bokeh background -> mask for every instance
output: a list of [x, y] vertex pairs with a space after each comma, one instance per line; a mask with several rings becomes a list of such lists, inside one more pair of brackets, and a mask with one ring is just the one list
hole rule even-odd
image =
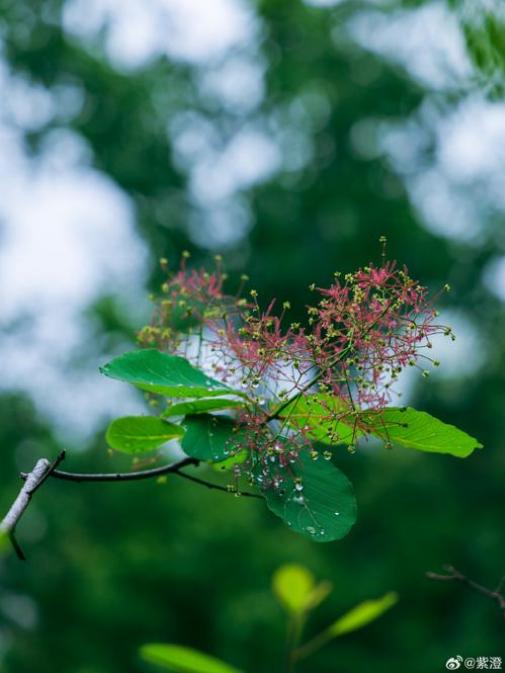
[[301, 673], [421, 673], [441, 671], [450, 656], [505, 656], [503, 619], [493, 602], [456, 585], [430, 582], [423, 574], [449, 562], [491, 587], [505, 571], [504, 509], [505, 363], [505, 36], [503, 3], [488, 1], [346, 0], [0, 0], [0, 509], [7, 509], [19, 485], [18, 472], [66, 447], [68, 470], [115, 469], [120, 463], [106, 452], [102, 433], [110, 417], [146, 409], [141, 396], [98, 375], [98, 365], [134, 345], [135, 332], [150, 317], [148, 294], [160, 286], [159, 257], [176, 264], [182, 250], [190, 249], [194, 264], [206, 264], [219, 251], [230, 273], [248, 273], [261, 298], [291, 300], [293, 319], [303, 319], [309, 283], [326, 284], [335, 270], [347, 271], [380, 257], [378, 236], [388, 236], [388, 252], [434, 291], [449, 282], [453, 289], [440, 308], [459, 339], [449, 348], [439, 346], [440, 371], [427, 382], [415, 376], [404, 381], [405, 399], [480, 438], [486, 449], [465, 460], [405, 451], [364, 450], [339, 461], [355, 485], [360, 506], [360, 522], [344, 541], [321, 546], [294, 535], [261, 504], [212, 492], [172, 478], [166, 484], [82, 485], [52, 482], [40, 490], [18, 533], [30, 562], [7, 556], [0, 564], [0, 670], [10, 673], [119, 673], [148, 671], [136, 654], [142, 642], [167, 641], [198, 647], [252, 673], [281, 671], [285, 627], [282, 612], [270, 594], [270, 575], [283, 562], [301, 562], [336, 588], [309, 627], [309, 634], [362, 599], [397, 590], [402, 600], [391, 612], [368, 628], [335, 642], [299, 668]]

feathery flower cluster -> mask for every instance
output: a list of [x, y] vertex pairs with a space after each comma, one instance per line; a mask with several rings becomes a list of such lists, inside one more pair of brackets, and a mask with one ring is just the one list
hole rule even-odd
[[[366, 434], [370, 411], [380, 411], [392, 400], [395, 382], [404, 367], [419, 367], [426, 376], [429, 371], [419, 365], [419, 360], [439, 364], [426, 355], [435, 334], [444, 334], [454, 339], [451, 330], [436, 323], [436, 311], [426, 289], [410, 277], [407, 269], [389, 261], [377, 266], [371, 264], [343, 277], [338, 272], [329, 288], [310, 287], [320, 297], [315, 306], [308, 307], [307, 325], [287, 322], [288, 301], [276, 315], [274, 300], [262, 311], [255, 290], [250, 291], [248, 299], [242, 297], [245, 275], [235, 296], [225, 294], [222, 287], [226, 278], [218, 258], [213, 273], [187, 268], [185, 255], [180, 269], [162, 285], [163, 296], [157, 303], [153, 323], [140, 332], [140, 344], [182, 355], [209, 374], [243, 393], [249, 401], [242, 410], [234, 411], [240, 430], [237, 434], [237, 451], [247, 451], [246, 467], [259, 481], [268, 480], [275, 486], [282, 482], [282, 470], [296, 460], [301, 448], [306, 447], [316, 460], [320, 454], [311, 446], [324, 428], [331, 440], [326, 444], [346, 444], [353, 452], [356, 433]], [[297, 424], [297, 403], [304, 405], [303, 423]], [[328, 449], [322, 455], [328, 459], [333, 455]]]

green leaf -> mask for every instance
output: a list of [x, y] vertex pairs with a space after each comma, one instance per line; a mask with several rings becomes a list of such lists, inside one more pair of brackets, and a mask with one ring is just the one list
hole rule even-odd
[[209, 377], [202, 371], [194, 367], [183, 357], [163, 353], [155, 349], [145, 349], [126, 353], [100, 368], [101, 373], [109, 377], [130, 383], [142, 390], [176, 398], [192, 397], [194, 398], [237, 393], [222, 383]]
[[314, 589], [315, 581], [311, 572], [303, 566], [295, 564], [290, 564], [281, 567], [275, 573], [273, 577], [272, 585], [274, 593], [278, 599], [288, 611], [296, 614], [304, 611], [308, 598]]
[[239, 443], [241, 434], [236, 423], [229, 418], [202, 414], [195, 416], [187, 416], [182, 423], [185, 433], [181, 446], [187, 455], [203, 461], [221, 461], [227, 458], [240, 449]]
[[1, 556], [6, 552], [9, 547], [9, 539], [8, 534], [2, 531], [0, 531], [0, 556]]
[[213, 464], [213, 468], [217, 471], [221, 471], [223, 472], [231, 470], [236, 465], [241, 465], [248, 459], [250, 451], [246, 449], [239, 449], [235, 454], [224, 460], [217, 462]]
[[378, 436], [384, 440], [406, 447], [428, 452], [445, 453], [458, 457], [467, 457], [477, 448], [483, 448], [481, 444], [474, 438], [454, 426], [445, 423], [427, 413], [409, 407], [405, 408], [390, 407], [378, 412], [371, 412], [369, 416], [365, 418], [370, 427], [369, 432]]
[[280, 414], [280, 418], [285, 418], [289, 425], [298, 428], [308, 428], [305, 433], [307, 437], [323, 443], [333, 445], [354, 443], [359, 436], [363, 434], [359, 429], [354, 427], [353, 410], [346, 401], [338, 397], [327, 394], [318, 393], [313, 395], [301, 396], [295, 399], [286, 406]]
[[295, 615], [299, 615], [319, 605], [328, 595], [331, 591], [331, 584], [328, 582], [322, 582], [316, 585], [313, 575], [308, 569], [303, 566], [295, 564], [288, 564], [279, 568], [274, 574], [272, 583], [273, 591], [276, 596], [283, 606], [291, 613]]
[[215, 658], [195, 650], [177, 645], [165, 644], [148, 644], [141, 647], [140, 652], [141, 657], [147, 662], [156, 664], [174, 673], [240, 673], [239, 670]]
[[327, 631], [330, 636], [334, 637], [339, 636], [361, 628], [379, 617], [393, 606], [398, 600], [398, 596], [396, 592], [389, 592], [381, 598], [374, 600], [369, 600], [362, 602], [345, 614], [331, 625]]
[[295, 463], [290, 466], [290, 471], [283, 471], [284, 483], [278, 488], [270, 488], [262, 490], [271, 511], [284, 520], [293, 530], [318, 542], [327, 542], [339, 539], [345, 536], [356, 521], [357, 509], [352, 486], [346, 476], [332, 464], [321, 457], [314, 461], [308, 454], [307, 450], [303, 449]]
[[200, 399], [191, 401], [183, 402], [169, 406], [162, 414], [163, 417], [167, 417], [191, 415], [223, 410], [240, 407], [243, 407], [244, 403], [241, 401], [219, 398], [215, 398], [213, 399]]
[[128, 416], [113, 420], [107, 429], [106, 436], [107, 443], [114, 449], [131, 454], [139, 453], [155, 449], [172, 439], [184, 436], [184, 430], [180, 426], [169, 423], [156, 417], [148, 416]]

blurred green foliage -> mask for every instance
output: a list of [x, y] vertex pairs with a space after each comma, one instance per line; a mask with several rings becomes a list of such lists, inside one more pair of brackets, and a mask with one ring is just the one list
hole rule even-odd
[[[94, 163], [131, 196], [136, 208], [139, 233], [157, 256], [175, 261], [183, 249], [191, 247], [195, 264], [208, 258], [208, 251], [188, 238], [187, 222], [193, 208], [184, 171], [175, 163], [167, 123], [179, 111], [195, 110], [214, 126], [222, 142], [248, 119], [276, 114], [282, 127], [293, 107], [302, 111], [294, 135], [311, 146], [311, 159], [295, 170], [279, 170], [269, 180], [246, 191], [255, 226], [224, 253], [227, 267], [249, 273], [260, 296], [292, 300], [295, 320], [310, 300], [308, 284], [325, 280], [337, 269], [347, 271], [376, 258], [379, 234], [389, 237], [389, 255], [408, 265], [413, 276], [435, 288], [448, 281], [455, 289], [446, 305], [467, 315], [480, 330], [484, 364], [477, 375], [440, 378], [417, 386], [415, 405], [476, 435], [487, 448], [465, 461], [398, 450], [341, 456], [342, 466], [355, 484], [361, 512], [359, 523], [345, 540], [324, 547], [299, 538], [268, 513], [262, 503], [231, 497], [167, 478], [166, 484], [50, 484], [40, 490], [18, 534], [30, 560], [23, 565], [10, 555], [2, 560], [0, 575], [0, 666], [8, 673], [115, 673], [144, 670], [135, 653], [142, 642], [176, 642], [209, 652], [255, 673], [280, 670], [279, 646], [284, 640], [282, 613], [269, 599], [269, 577], [281, 563], [301, 563], [339, 587], [330, 610], [321, 605], [315, 628], [332, 620], [336, 602], [342, 608], [391, 588], [403, 596], [397, 608], [385, 619], [339, 642], [338, 657], [324, 649], [301, 672], [362, 671], [412, 673], [440, 670], [449, 656], [499, 655], [503, 644], [503, 620], [491, 602], [458, 586], [426, 581], [423, 574], [449, 561], [489, 586], [504, 573], [505, 543], [503, 536], [505, 404], [505, 324], [502, 306], [482, 280], [488, 262], [505, 251], [503, 224], [482, 211], [482, 234], [470, 243], [433, 235], [423, 226], [408, 200], [403, 182], [380, 154], [361, 155], [350, 140], [359, 120], [375, 119], [391, 122], [405, 120], [423, 102], [426, 92], [402, 70], [347, 38], [344, 17], [360, 5], [351, 2], [331, 10], [305, 6], [300, 0], [262, 0], [255, 8], [263, 24], [261, 54], [266, 70], [266, 94], [258, 111], [237, 114], [211, 101], [198, 88], [197, 67], [160, 57], [129, 73], [112, 67], [101, 44], [84, 44], [62, 31], [62, 1], [0, 0], [0, 36], [9, 68], [52, 91], [60, 85], [76, 86], [85, 101], [76, 115], [56, 117], [41, 128], [26, 133], [26, 143], [35, 156], [52, 128], [70, 128], [88, 141]], [[61, 447], [26, 399], [5, 393], [0, 404], [0, 507], [6, 511], [19, 485], [18, 473], [41, 456], [53, 457]], [[116, 469], [122, 462], [105, 454], [103, 437], [97, 437], [95, 450], [68, 458], [72, 470]], [[113, 310], [100, 312], [104, 334], [122, 329]], [[499, 29], [482, 28], [502, 60]], [[427, 163], [434, 148], [429, 128], [425, 128]], [[156, 261], [152, 261], [152, 289], [161, 281]], [[475, 60], [487, 74], [486, 58], [473, 51]], [[457, 105], [453, 92], [443, 104]]]
[[[310, 614], [332, 591], [331, 583], [324, 581], [317, 584], [311, 572], [303, 566], [294, 564], [287, 564], [277, 569], [273, 576], [272, 587], [274, 594], [288, 613], [287, 640], [286, 644], [287, 666], [288, 673], [294, 673], [298, 662], [310, 656], [336, 638], [362, 628], [380, 617], [397, 603], [398, 597], [393, 591], [378, 599], [364, 601], [353, 608], [307, 642], [303, 642], [306, 621]], [[152, 643], [141, 646], [140, 655], [145, 661], [159, 666], [174, 673], [238, 673], [236, 669], [232, 669], [225, 663], [193, 649], [171, 644]]]

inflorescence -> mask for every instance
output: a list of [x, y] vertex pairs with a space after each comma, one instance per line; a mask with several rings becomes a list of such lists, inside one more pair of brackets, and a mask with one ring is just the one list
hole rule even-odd
[[[366, 435], [371, 413], [378, 412], [391, 402], [399, 375], [406, 367], [417, 367], [426, 377], [430, 372], [423, 363], [439, 366], [428, 354], [434, 335], [443, 334], [454, 340], [451, 329], [438, 324], [434, 301], [425, 288], [410, 277], [407, 268], [384, 260], [380, 266], [370, 264], [351, 274], [336, 273], [329, 288], [310, 286], [317, 300], [308, 309], [305, 325], [287, 320], [290, 303], [285, 301], [278, 311], [275, 299], [262, 309], [255, 289], [243, 294], [247, 277], [243, 275], [236, 295], [225, 294], [223, 287], [227, 277], [218, 256], [213, 272], [187, 268], [188, 254], [184, 254], [180, 267], [172, 276], [168, 272], [166, 259], [160, 261], [167, 274], [151, 325], [143, 328], [139, 335], [140, 344], [184, 356], [193, 364], [242, 393], [246, 403], [233, 413], [237, 421], [235, 453], [246, 456], [233, 467], [237, 479], [245, 470], [252, 480], [279, 486], [283, 479], [283, 470], [296, 460], [302, 448], [307, 448], [315, 460], [322, 454], [312, 447], [323, 428], [330, 440], [327, 444], [344, 444], [354, 452], [357, 435]], [[325, 450], [322, 458], [332, 458], [332, 451]], [[297, 414], [297, 403], [303, 406], [303, 415]], [[303, 416], [303, 424], [292, 423], [299, 416]]]

